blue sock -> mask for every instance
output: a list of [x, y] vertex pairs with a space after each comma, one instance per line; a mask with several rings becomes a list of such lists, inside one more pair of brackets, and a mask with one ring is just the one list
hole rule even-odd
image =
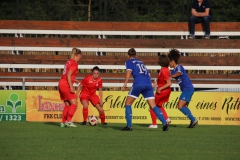
[[127, 124], [128, 127], [132, 127], [132, 109], [130, 105], [126, 105], [125, 108], [125, 113]]
[[188, 108], [189, 107], [185, 107], [185, 106], [181, 108], [180, 111], [189, 118], [192, 122], [196, 120], [193, 116], [191, 112]]
[[152, 109], [158, 118], [162, 123], [164, 125], [167, 123], [165, 119], [161, 110], [156, 106], [153, 108]]

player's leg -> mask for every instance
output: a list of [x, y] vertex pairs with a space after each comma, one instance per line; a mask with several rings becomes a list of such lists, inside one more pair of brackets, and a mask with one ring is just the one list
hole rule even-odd
[[142, 88], [141, 90], [141, 86], [133, 86], [129, 92], [127, 98], [126, 97], [125, 108], [125, 115], [127, 124], [128, 125], [120, 130], [124, 131], [132, 131], [132, 110], [131, 106], [132, 104], [135, 100], [140, 95]]
[[156, 106], [155, 101], [154, 99], [147, 99], [147, 101], [149, 105], [152, 109], [158, 118], [162, 123], [163, 125], [163, 129], [162, 127], [163, 131], [167, 131], [169, 128], [169, 126], [164, 117], [162, 111], [158, 108], [160, 107]]
[[[152, 124], [148, 127], [151, 128], [158, 128], [157, 123], [157, 117], [155, 113], [154, 112], [150, 106], [150, 115], [152, 120]], [[155, 103], [158, 104], [160, 99], [158, 98], [160, 98], [159, 94], [155, 94]]]
[[160, 107], [156, 106], [155, 99], [153, 91], [153, 88], [150, 86], [146, 88], [142, 93], [142, 94], [147, 101], [149, 105], [152, 109], [160, 121], [162, 122], [163, 126], [163, 131], [167, 131], [169, 127], [164, 117], [162, 111], [158, 108]]
[[67, 120], [68, 108], [69, 110], [70, 102], [68, 101], [64, 101], [64, 105], [65, 104], [63, 111], [62, 109], [62, 122], [60, 126], [63, 127], [65, 127], [65, 124]]
[[152, 120], [152, 124], [148, 127], [151, 128], [158, 128], [157, 123], [157, 117], [152, 109], [153, 108], [148, 109], [150, 110], [150, 115]]
[[126, 100], [125, 107], [125, 114], [127, 125], [126, 127], [122, 128], [122, 131], [132, 131], [132, 110], [131, 106], [132, 104], [135, 100], [135, 98], [128, 96]]
[[62, 124], [61, 122], [60, 127], [68, 127], [67, 118], [68, 112], [71, 104], [70, 103], [67, 99], [70, 97], [68, 96], [70, 92], [70, 91], [69, 87], [67, 87], [59, 85], [58, 88], [60, 96], [60, 99], [64, 101], [65, 106], [62, 112]]
[[[157, 123], [157, 117], [155, 113], [154, 112], [150, 106], [149, 112], [150, 110], [150, 115], [152, 120], [152, 124], [148, 127], [151, 128], [158, 128]], [[155, 96], [155, 102], [157, 105], [158, 99], [156, 93]]]
[[82, 111], [83, 117], [83, 123], [82, 121], [81, 125], [86, 125], [87, 123], [88, 114], [88, 110], [89, 100], [87, 98], [81, 97], [80, 98], [81, 103], [83, 106], [83, 113]]
[[108, 124], [105, 122], [105, 114], [102, 106], [100, 106], [100, 101], [99, 97], [95, 94], [96, 95], [92, 95], [90, 98], [90, 102], [91, 102], [93, 106], [95, 106], [99, 113], [99, 116], [101, 120], [101, 124], [106, 125]]
[[99, 105], [101, 104], [96, 104], [95, 106], [99, 113], [99, 116], [101, 120], [101, 124], [103, 125], [107, 125], [107, 123], [105, 121], [105, 114], [103, 108]]
[[70, 101], [69, 99], [70, 105], [68, 110], [67, 121], [69, 125], [69, 127], [77, 127], [77, 126], [73, 124], [72, 119], [72, 118], [74, 115], [77, 108], [77, 100], [75, 97], [74, 99], [70, 99]]
[[190, 125], [189, 124], [188, 128], [192, 128], [196, 125], [198, 121], [197, 120], [192, 114], [188, 107], [187, 106], [189, 103], [194, 92], [194, 90], [189, 90], [191, 91], [183, 91], [181, 95], [180, 96], [178, 104], [178, 109], [191, 120]]
[[159, 94], [156, 96], [154, 97], [158, 99], [158, 101], [155, 100], [157, 106], [159, 107], [163, 114], [165, 119], [166, 120], [168, 124], [172, 122], [171, 121], [167, 114], [166, 110], [164, 109], [163, 104], [169, 101], [169, 97], [170, 97], [171, 90], [166, 90], [168, 91], [163, 91]]

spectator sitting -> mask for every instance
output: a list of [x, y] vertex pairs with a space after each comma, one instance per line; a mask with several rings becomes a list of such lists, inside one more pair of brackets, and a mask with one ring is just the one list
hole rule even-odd
[[210, 22], [212, 19], [212, 12], [210, 8], [210, 5], [209, 0], [194, 0], [193, 5], [192, 3], [192, 8], [191, 12], [192, 16], [190, 17], [189, 24], [189, 29], [190, 35], [189, 39], [194, 39], [195, 37], [195, 23], [204, 23], [205, 33], [205, 39], [210, 39]]

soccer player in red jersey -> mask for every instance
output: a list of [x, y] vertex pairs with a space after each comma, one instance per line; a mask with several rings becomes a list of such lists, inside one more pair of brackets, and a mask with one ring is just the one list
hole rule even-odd
[[67, 61], [64, 67], [63, 74], [61, 77], [60, 82], [59, 80], [58, 88], [61, 100], [63, 100], [65, 104], [65, 106], [62, 112], [62, 122], [60, 125], [60, 127], [78, 127], [72, 123], [72, 118], [76, 110], [77, 106], [77, 97], [73, 86], [74, 82], [78, 82], [76, 81], [76, 77], [78, 73], [78, 63], [77, 63], [81, 58], [81, 50], [76, 48], [73, 48], [72, 50], [71, 59]]
[[[79, 95], [80, 90], [81, 92], [79, 97], [83, 107], [83, 120], [82, 125], [86, 125], [87, 124], [88, 110], [89, 100], [95, 108], [98, 110], [100, 119], [101, 119], [101, 123], [104, 125], [107, 125], [107, 123], [105, 123], [105, 114], [103, 108], [103, 104], [102, 97], [103, 99], [102, 86], [102, 79], [99, 77], [100, 71], [99, 67], [95, 66], [92, 70], [92, 74], [85, 77], [81, 82], [77, 89], [77, 95]], [[99, 92], [99, 97], [96, 93], [97, 89]]]
[[[158, 107], [159, 107], [163, 114], [165, 119], [166, 119], [167, 123], [170, 123], [171, 121], [168, 116], [163, 106], [162, 107], [163, 103], [168, 102], [170, 96], [171, 90], [170, 85], [171, 87], [170, 71], [168, 67], [169, 67], [169, 59], [167, 55], [160, 55], [159, 58], [158, 63], [161, 67], [161, 69], [158, 75], [157, 81], [153, 84], [153, 87], [157, 87], [155, 95], [155, 102]], [[157, 118], [155, 114], [151, 108], [150, 109], [150, 113], [152, 120], [152, 124], [148, 127], [151, 128], [158, 128], [156, 120], [157, 120]]]

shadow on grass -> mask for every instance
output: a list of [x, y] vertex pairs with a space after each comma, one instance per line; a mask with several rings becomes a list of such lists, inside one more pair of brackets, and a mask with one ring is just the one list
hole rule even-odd
[[[99, 125], [100, 127], [105, 129], [110, 128], [116, 130], [121, 131], [122, 128], [126, 126], [126, 124], [124, 124], [121, 126], [117, 125], [119, 124], [115, 125], [110, 123], [110, 124], [103, 126], [104, 125]], [[148, 128], [144, 126], [142, 127], [144, 128], [134, 127], [135, 126], [140, 124], [133, 124], [133, 130], [147, 130]]]
[[148, 128], [150, 124], [133, 124], [136, 125], [143, 127]]
[[[178, 126], [174, 124], [170, 124], [170, 127], [177, 127], [182, 128], [186, 128], [187, 126], [182, 125], [178, 125]], [[134, 124], [142, 127], [144, 127], [148, 128], [150, 124]], [[160, 124], [158, 124], [158, 127], [162, 127], [162, 125]]]
[[122, 126], [118, 126], [110, 123], [110, 125], [108, 122], [108, 125], [104, 125], [98, 124], [100, 127], [105, 129], [110, 128], [115, 130], [119, 130], [119, 131], [124, 127]]
[[59, 127], [60, 123], [56, 122], [46, 122], [43, 124], [55, 126]]

